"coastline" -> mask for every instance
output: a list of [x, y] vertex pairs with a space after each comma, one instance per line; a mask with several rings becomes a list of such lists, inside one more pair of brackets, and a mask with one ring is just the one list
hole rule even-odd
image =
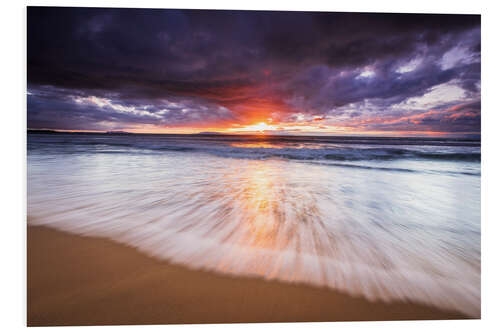
[[361, 297], [355, 297], [329, 289], [251, 278], [225, 276], [210, 272], [192, 270], [150, 257], [130, 247], [105, 239], [79, 236], [41, 226], [27, 226], [27, 326], [104, 325], [219, 323], [346, 321], [455, 319], [469, 319], [466, 315], [456, 312], [446, 311], [423, 305], [400, 302], [386, 303], [369, 301]]

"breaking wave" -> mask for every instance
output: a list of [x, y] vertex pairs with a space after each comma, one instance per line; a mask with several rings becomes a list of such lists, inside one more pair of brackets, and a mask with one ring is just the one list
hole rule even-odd
[[[134, 247], [150, 255], [195, 269], [202, 269], [239, 276], [248, 276], [327, 287], [372, 300], [417, 302], [457, 311], [477, 317], [480, 313], [480, 178], [472, 176], [461, 177], [460, 172], [478, 175], [478, 166], [456, 167], [465, 163], [460, 158], [451, 164], [438, 159], [429, 167], [429, 160], [407, 163], [397, 167], [383, 159], [376, 163], [363, 161], [362, 157], [400, 156], [409, 154], [407, 149], [379, 147], [337, 152], [351, 161], [320, 159], [229, 158], [225, 156], [261, 154], [273, 155], [286, 153], [293, 156], [324, 156], [339, 148], [311, 148], [304, 151], [293, 148], [246, 148], [220, 144], [221, 148], [203, 146], [202, 151], [212, 150], [207, 154], [190, 154], [182, 149], [197, 149], [192, 143], [157, 144], [153, 152], [137, 146], [136, 142], [126, 150], [113, 149], [117, 154], [99, 153], [112, 149], [112, 145], [89, 145], [93, 149], [78, 153], [80, 146], [64, 144], [32, 147], [28, 154], [28, 212], [30, 224], [48, 226], [78, 234], [109, 238]], [[424, 167], [427, 173], [416, 172], [415, 163]], [[168, 155], [160, 151], [174, 146]]]
[[[36, 150], [46, 146], [52, 150], [56, 145], [61, 147], [60, 153], [89, 153], [114, 154], [134, 152], [140, 154], [150, 154], [166, 152], [193, 152], [211, 154], [219, 157], [253, 159], [264, 159], [277, 158], [295, 160], [318, 160], [347, 161], [415, 159], [451, 161], [481, 162], [480, 144], [476, 141], [468, 141], [462, 142], [454, 140], [443, 141], [415, 140], [405, 139], [406, 146], [393, 139], [352, 139], [342, 141], [338, 139], [316, 139], [285, 137], [253, 139], [245, 141], [238, 137], [217, 137], [213, 138], [185, 137], [173, 137], [168, 136], [155, 138], [136, 136], [107, 136], [66, 138], [66, 137], [49, 138], [47, 142], [37, 141]], [[28, 143], [28, 149], [34, 149], [34, 144]]]

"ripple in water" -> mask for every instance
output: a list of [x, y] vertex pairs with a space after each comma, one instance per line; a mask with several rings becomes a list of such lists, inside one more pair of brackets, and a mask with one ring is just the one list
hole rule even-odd
[[190, 153], [169, 152], [162, 155], [146, 156], [100, 154], [47, 156], [32, 154], [28, 157], [28, 212], [31, 224], [46, 225], [79, 234], [106, 237], [135, 247], [153, 256], [196, 269], [203, 269], [240, 276], [249, 276], [328, 287], [372, 300], [407, 300], [460, 311], [475, 317], [480, 314], [480, 278], [479, 177], [463, 175], [404, 173], [388, 170], [354, 169], [340, 166], [305, 163], [299, 161], [234, 159]]

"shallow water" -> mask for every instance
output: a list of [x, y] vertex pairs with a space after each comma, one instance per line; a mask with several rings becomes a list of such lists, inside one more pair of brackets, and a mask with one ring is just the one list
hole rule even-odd
[[373, 300], [408, 300], [463, 312], [472, 316], [480, 315], [480, 142], [471, 140], [433, 140], [409, 139], [192, 136], [38, 134], [28, 134], [28, 212], [30, 223], [50, 226], [79, 234], [107, 237], [136, 247], [154, 256], [187, 266], [225, 273], [325, 286]]

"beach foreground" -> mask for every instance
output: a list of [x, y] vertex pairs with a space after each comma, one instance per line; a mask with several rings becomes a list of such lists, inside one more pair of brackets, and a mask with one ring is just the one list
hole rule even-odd
[[167, 324], [202, 323], [286, 322], [315, 321], [355, 321], [441, 319], [468, 319], [466, 315], [456, 312], [448, 312], [430, 307], [400, 302], [385, 303], [368, 301], [363, 298], [352, 297], [329, 289], [257, 279], [230, 277], [203, 271], [191, 270], [146, 256], [130, 247], [100, 238], [84, 237], [65, 233], [45, 227], [29, 226], [27, 232], [27, 326]]

